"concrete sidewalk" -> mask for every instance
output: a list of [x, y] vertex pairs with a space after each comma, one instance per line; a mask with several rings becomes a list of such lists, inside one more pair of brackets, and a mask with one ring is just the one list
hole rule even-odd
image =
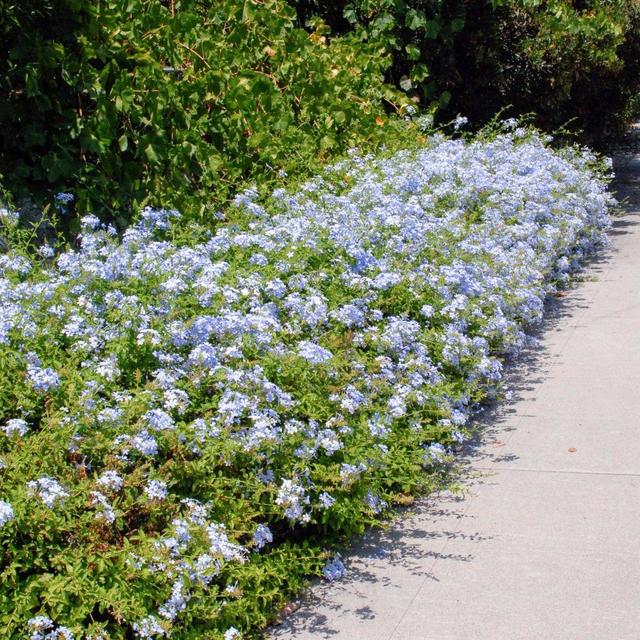
[[628, 156], [617, 168], [619, 197], [630, 197], [626, 215], [614, 222], [611, 248], [585, 272], [585, 281], [553, 302], [538, 347], [509, 372], [507, 380], [514, 392], [512, 402], [480, 417], [485, 426], [480, 444], [466, 456], [466, 495], [458, 497], [448, 494], [433, 496], [399, 517], [387, 533], [370, 532], [347, 558], [349, 577], [336, 584], [314, 586], [297, 611], [269, 633], [272, 640], [338, 638], [349, 640], [640, 640], [640, 212], [640, 156]]

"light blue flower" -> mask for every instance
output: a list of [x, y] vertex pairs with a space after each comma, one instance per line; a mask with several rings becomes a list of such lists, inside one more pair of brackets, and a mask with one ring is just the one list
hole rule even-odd
[[345, 576], [347, 572], [347, 570], [344, 564], [339, 557], [335, 557], [335, 558], [328, 560], [323, 569], [323, 574], [325, 578], [331, 582], [338, 580]]
[[0, 500], [0, 527], [6, 526], [5, 525], [14, 519], [14, 511], [12, 505], [4, 500]]
[[262, 549], [266, 545], [273, 542], [273, 535], [271, 531], [267, 525], [259, 524], [254, 532], [253, 539], [257, 549]]
[[298, 344], [298, 354], [312, 364], [322, 364], [327, 362], [333, 358], [333, 354], [328, 350], [310, 341], [300, 341]]
[[166, 499], [168, 495], [167, 485], [166, 482], [158, 480], [150, 480], [147, 484], [145, 488], [145, 493], [150, 500], [162, 501]]

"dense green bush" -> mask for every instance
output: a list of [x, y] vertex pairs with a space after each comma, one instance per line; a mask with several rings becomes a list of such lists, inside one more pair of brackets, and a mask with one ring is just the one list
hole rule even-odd
[[562, 0], [344, 0], [328, 3], [311, 0], [205, 0], [107, 0], [98, 4], [87, 0], [49, 0], [14, 3], [2, 0], [0, 4], [0, 173], [6, 176], [6, 186], [19, 198], [27, 195], [39, 202], [64, 189], [75, 193], [77, 211], [118, 212], [122, 224], [144, 204], [175, 206], [204, 220], [242, 184], [255, 179], [261, 185], [276, 183], [279, 172], [304, 175], [330, 157], [351, 147], [393, 139], [398, 122], [385, 116], [410, 98], [433, 110], [442, 122], [461, 113], [479, 125], [510, 104], [511, 114], [535, 111], [538, 125], [552, 129], [574, 118], [574, 126], [598, 134], [623, 124], [640, 82], [640, 8], [631, 0], [569, 2]]
[[355, 31], [364, 42], [378, 42], [393, 53], [393, 62], [388, 71], [388, 78], [422, 103], [437, 108], [443, 120], [462, 113], [478, 124], [489, 120], [497, 111], [509, 107], [512, 115], [535, 112], [539, 125], [552, 129], [574, 119], [573, 126], [596, 136], [624, 124], [631, 98], [640, 91], [640, 7], [634, 0], [575, 0], [481, 0], [471, 3], [464, 0], [343, 0], [330, 4], [312, 0], [297, 0], [295, 4], [301, 23], [316, 14], [321, 16], [339, 33]]
[[[505, 78], [501, 90], [506, 97], [513, 96], [513, 103], [519, 112], [536, 110], [539, 123], [557, 126], [575, 118], [574, 126], [583, 130], [594, 140], [614, 132], [619, 132], [628, 122], [630, 101], [640, 90], [640, 6], [635, 0], [575, 0], [571, 3], [564, 0], [494, 0], [506, 13], [507, 19], [503, 24], [517, 24], [524, 35], [520, 48], [524, 55], [524, 64], [515, 67], [512, 79]], [[502, 38], [503, 51], [510, 42], [507, 38]]]
[[79, 211], [119, 210], [125, 221], [131, 211], [149, 203], [205, 213], [206, 203], [222, 201], [245, 180], [276, 178], [279, 170], [306, 172], [317, 160], [379, 135], [384, 123], [383, 98], [393, 102], [398, 96], [381, 82], [386, 60], [378, 45], [356, 44], [351, 36], [327, 42], [320, 21], [310, 33], [295, 26], [295, 13], [283, 0], [205, 1], [107, 0], [99, 3], [83, 0], [48, 0], [23, 4], [0, 3], [0, 167], [13, 191], [36, 193], [73, 190]]

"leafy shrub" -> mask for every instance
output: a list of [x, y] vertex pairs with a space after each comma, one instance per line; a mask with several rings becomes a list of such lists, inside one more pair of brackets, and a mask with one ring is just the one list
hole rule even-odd
[[[215, 233], [173, 225], [177, 212], [148, 209], [121, 239], [94, 216], [84, 217], [80, 248], [52, 256], [54, 247], [42, 247], [40, 261], [15, 250], [0, 257], [0, 535], [1, 543], [0, 620], [6, 638], [103, 638], [158, 637], [232, 639], [263, 625], [306, 573], [338, 578], [345, 568], [327, 549], [376, 520], [393, 503], [437, 485], [475, 405], [496, 389], [501, 376], [500, 354], [517, 352], [526, 341], [524, 330], [541, 319], [544, 299], [601, 239], [610, 200], [592, 154], [578, 150], [550, 151], [538, 136], [519, 128], [468, 142], [432, 136], [416, 148], [378, 157], [354, 155], [291, 193], [278, 189], [262, 204], [251, 190], [236, 197], [232, 223], [222, 223]], [[14, 230], [15, 218], [3, 210], [4, 223]]]
[[0, 5], [0, 173], [5, 173], [8, 187], [20, 195], [72, 190], [78, 211], [112, 212], [125, 224], [131, 212], [148, 203], [180, 207], [184, 212], [212, 218], [212, 205], [222, 203], [241, 183], [255, 179], [276, 182], [278, 170], [303, 173], [342, 149], [381, 137], [385, 116], [382, 99], [395, 101], [399, 96], [381, 82], [386, 59], [377, 46], [357, 44], [351, 36], [327, 42], [322, 24], [310, 33], [295, 27], [295, 13], [283, 0], [202, 2], [195, 0], [163, 2], [144, 0], [46, 0], [34, 8], [33, 3]]
[[526, 62], [509, 81], [504, 82], [503, 94], [513, 94], [513, 101], [519, 112], [530, 110], [537, 111], [538, 121], [557, 126], [574, 119], [573, 126], [584, 130], [592, 139], [597, 140], [608, 134], [621, 132], [628, 123], [628, 108], [634, 95], [640, 92], [640, 77], [637, 71], [640, 67], [640, 5], [632, 0], [611, 0], [607, 2], [584, 0], [568, 3], [563, 0], [542, 3], [538, 0], [498, 0], [497, 4], [507, 9], [510, 22], [518, 21], [526, 35], [521, 46]]
[[630, 101], [640, 90], [640, 6], [632, 0], [584, 0], [572, 2], [565, 0], [485, 0], [470, 3], [463, 0], [345, 0], [330, 4], [308, 0], [298, 0], [295, 4], [302, 23], [312, 15], [320, 15], [340, 33], [355, 31], [364, 42], [378, 42], [393, 54], [393, 62], [387, 73], [388, 80], [403, 88], [424, 105], [438, 110], [443, 121], [462, 113], [476, 123], [487, 122], [500, 110], [509, 108], [513, 114], [535, 113], [539, 125], [552, 129], [575, 119], [572, 125], [595, 135], [623, 126]]

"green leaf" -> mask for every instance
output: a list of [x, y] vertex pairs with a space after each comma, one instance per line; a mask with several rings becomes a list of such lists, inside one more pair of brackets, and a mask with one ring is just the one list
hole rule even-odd
[[418, 83], [426, 79], [429, 75], [429, 70], [426, 64], [420, 63], [413, 66], [411, 70], [411, 78], [414, 82]]
[[425, 25], [425, 33], [426, 37], [432, 39], [436, 39], [440, 33], [441, 29], [441, 25], [439, 21], [434, 19], [435, 20], [428, 20]]
[[458, 17], [458, 18], [453, 19], [451, 23], [451, 28], [452, 32], [457, 33], [461, 31], [464, 27], [465, 23], [465, 19], [463, 18]]
[[420, 13], [414, 9], [408, 9], [405, 19], [405, 23], [408, 28], [415, 31], [420, 28], [424, 28], [427, 24], [427, 20], [424, 13]]
[[400, 87], [405, 91], [409, 91], [413, 86], [412, 82], [410, 78], [406, 76], [403, 76], [400, 81]]
[[450, 92], [449, 91], [445, 91], [440, 95], [439, 100], [439, 102], [442, 107], [444, 107], [448, 105], [450, 101], [452, 96]]
[[409, 60], [413, 60], [412, 61], [420, 59], [421, 53], [420, 49], [414, 45], [410, 44], [406, 45], [405, 49], [408, 55]]
[[144, 149], [144, 153], [146, 157], [150, 162], [154, 163], [158, 163], [159, 159], [157, 154], [153, 146], [154, 145], [148, 144]]

